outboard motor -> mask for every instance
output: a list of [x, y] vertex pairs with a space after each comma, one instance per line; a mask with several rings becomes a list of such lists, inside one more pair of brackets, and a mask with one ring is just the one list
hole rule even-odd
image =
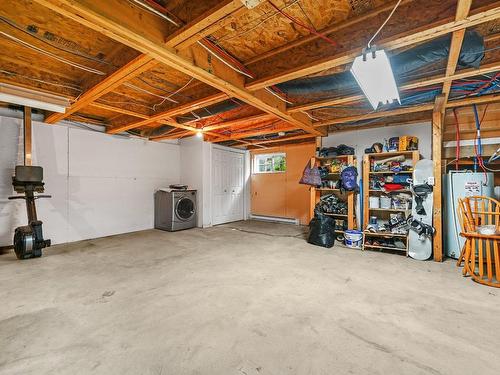
[[28, 226], [16, 227], [13, 241], [15, 253], [18, 259], [25, 259], [41, 257], [42, 253], [42, 249], [51, 245], [51, 240], [44, 240], [42, 230], [42, 222], [37, 219], [35, 200], [41, 198], [51, 198], [51, 195], [35, 195], [34, 193], [44, 193], [43, 172], [43, 168], [38, 166], [16, 166], [12, 184], [16, 192], [25, 195], [19, 196], [12, 196], [7, 199], [25, 199], [28, 219]]

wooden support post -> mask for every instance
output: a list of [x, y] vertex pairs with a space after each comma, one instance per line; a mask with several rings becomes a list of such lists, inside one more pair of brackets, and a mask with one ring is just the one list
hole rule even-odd
[[[309, 220], [310, 220], [315, 217], [314, 216], [314, 210], [316, 205], [319, 200], [319, 193], [320, 193], [314, 186], [310, 186], [310, 195], [309, 216]], [[316, 164], [316, 158], [312, 157], [310, 161], [310, 167], [313, 168]]]
[[24, 106], [23, 127], [24, 140], [23, 138], [24, 149], [23, 151], [24, 157], [24, 166], [32, 166], [32, 123], [31, 108]]
[[434, 261], [441, 262], [443, 261], [443, 249], [442, 226], [442, 219], [441, 215], [442, 211], [442, 145], [443, 131], [445, 95], [441, 94], [436, 99], [432, 119], [432, 156], [434, 168], [434, 177], [435, 183], [433, 189], [433, 225], [435, 229], [435, 234], [433, 244]]

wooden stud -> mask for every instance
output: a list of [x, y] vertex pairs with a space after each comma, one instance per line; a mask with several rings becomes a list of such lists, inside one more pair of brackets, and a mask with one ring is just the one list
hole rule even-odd
[[432, 157], [434, 168], [434, 179], [435, 183], [433, 189], [433, 225], [435, 232], [433, 243], [434, 260], [438, 262], [444, 261], [443, 260], [442, 216], [441, 218], [442, 210], [442, 142], [443, 126], [445, 102], [445, 97], [443, 94], [437, 97], [436, 97], [432, 120]]

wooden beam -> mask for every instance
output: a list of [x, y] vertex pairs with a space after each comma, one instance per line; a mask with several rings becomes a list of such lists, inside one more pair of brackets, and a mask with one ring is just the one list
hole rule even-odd
[[224, 93], [219, 93], [210, 96], [187, 103], [155, 115], [151, 116], [147, 119], [118, 126], [115, 126], [107, 130], [108, 133], [113, 134], [144, 126], [153, 123], [157, 122], [166, 118], [170, 118], [175, 116], [217, 103], [228, 98], [228, 95]]
[[[386, 38], [377, 43], [378, 47], [388, 51], [405, 47], [427, 41], [449, 33], [471, 27], [476, 25], [494, 20], [500, 17], [500, 6], [494, 7], [488, 6], [472, 12], [475, 13], [462, 20], [451, 20], [448, 22], [439, 21], [421, 28], [418, 30], [409, 31]], [[305, 76], [350, 63], [362, 52], [360, 47], [316, 60], [302, 66], [285, 71], [266, 77], [261, 78], [247, 84], [246, 88], [253, 91]]]
[[229, 127], [244, 125], [254, 122], [259, 121], [264, 121], [273, 120], [274, 116], [267, 114], [258, 114], [260, 115], [255, 115], [237, 119], [225, 121], [218, 123], [202, 127], [205, 130], [216, 130]]
[[[54, 123], [63, 119], [121, 85], [157, 65], [159, 63], [146, 54], [142, 54], [135, 59], [119, 69], [115, 72], [89, 90], [63, 114], [53, 114], [45, 120], [49, 123]], [[185, 49], [199, 40], [204, 36], [200, 33], [221, 19], [231, 14], [238, 9], [244, 8], [240, 0], [226, 0], [221, 2], [218, 6], [202, 15], [172, 35], [165, 41], [165, 45], [172, 48], [176, 48], [180, 50]], [[214, 31], [217, 29], [212, 27], [210, 30]]]
[[[289, 123], [312, 134], [318, 135], [322, 133], [313, 127], [309, 118], [304, 115], [286, 113], [286, 104], [266, 91], [252, 93], [244, 87], [244, 76], [235, 72], [217, 60], [199, 59], [197, 55], [206, 56], [206, 52], [201, 47], [196, 45], [191, 48], [193, 55], [191, 60], [179, 55], [172, 49], [166, 46], [163, 41], [154, 37], [154, 32], [145, 30], [149, 25], [143, 25], [139, 28], [127, 19], [120, 16], [120, 10], [116, 4], [112, 11], [102, 2], [78, 0], [34, 0], [49, 7], [54, 11], [92, 28], [118, 41], [142, 52], [163, 63], [243, 101], [275, 116], [279, 119]], [[203, 66], [199, 66], [200, 62], [211, 65], [213, 69], [207, 69]]]
[[53, 113], [45, 119], [45, 123], [53, 124], [60, 121], [88, 105], [100, 97], [122, 85], [126, 81], [130, 79], [131, 75], [138, 75], [156, 65], [156, 63], [151, 57], [144, 55], [139, 56], [109, 76], [86, 92], [63, 113]]
[[[392, 1], [365, 13], [351, 18], [339, 23], [332, 25], [320, 30], [319, 33], [326, 35], [330, 35], [342, 29], [348, 28], [367, 21], [384, 13], [392, 11], [397, 2], [398, 1]], [[278, 54], [288, 51], [293, 48], [309, 43], [313, 42], [320, 37], [315, 34], [310, 34], [301, 38], [251, 58], [245, 61], [245, 64], [252, 64]], [[402, 0], [399, 6], [400, 6], [415, 0]]]
[[315, 136], [308, 134], [300, 134], [302, 135], [297, 135], [293, 136], [283, 137], [275, 139], [271, 139], [258, 141], [250, 141], [249, 143], [252, 145], [265, 144], [283, 142], [302, 139], [311, 139], [315, 138]]
[[125, 109], [116, 107], [102, 103], [96, 102], [90, 102], [89, 106], [106, 110], [127, 115], [134, 117], [145, 119], [149, 119], [151, 117], [150, 116]]
[[[462, 45], [465, 33], [465, 29], [460, 29], [452, 33], [451, 43], [450, 46], [447, 66], [445, 76], [447, 77], [452, 76], [455, 72], [459, 58]], [[472, 0], [458, 0], [456, 13], [455, 20], [460, 21], [465, 20], [469, 12], [471, 6]], [[443, 83], [442, 93], [444, 94], [444, 102], [446, 103], [449, 97], [451, 91], [451, 87], [452, 81], [448, 80]]]
[[[435, 76], [403, 84], [399, 86], [399, 91], [405, 91], [417, 88], [429, 86], [442, 83], [448, 81], [450, 82], [454, 80], [462, 79], [478, 75], [494, 72], [500, 70], [500, 62], [495, 62], [477, 68], [465, 69], [458, 72], [450, 76]], [[362, 94], [354, 94], [351, 95], [312, 102], [294, 106], [289, 108], [289, 112], [293, 113], [328, 106], [332, 106], [362, 101], [366, 97]]]
[[228, 136], [220, 135], [216, 138], [211, 141], [214, 142], [220, 142], [232, 140], [240, 140], [244, 138], [256, 136], [276, 133], [286, 131], [296, 130], [296, 128], [286, 123], [279, 123], [271, 126], [267, 129], [251, 131], [232, 134]]
[[376, 112], [372, 112], [365, 114], [350, 116], [325, 120], [314, 123], [314, 126], [320, 127], [329, 125], [346, 123], [378, 118], [383, 117], [388, 117], [400, 115], [402, 114], [413, 113], [432, 110], [434, 108], [434, 104], [423, 104], [409, 107], [399, 108], [391, 110], [382, 111]]
[[223, 0], [213, 8], [199, 16], [188, 25], [185, 26], [169, 37], [169, 41], [167, 44], [179, 50], [185, 49], [196, 43], [199, 40], [225, 26], [229, 17], [239, 13], [243, 10], [247, 9], [240, 0]]
[[[424, 104], [407, 107], [403, 107], [390, 110], [374, 112], [363, 114], [331, 119], [319, 121], [312, 124], [316, 127], [347, 123], [384, 117], [390, 117], [404, 114], [422, 112], [434, 110], [434, 104], [428, 104]], [[479, 97], [475, 97], [451, 101], [445, 104], [444, 103], [445, 108], [452, 108], [476, 104], [497, 102], [500, 101], [500, 95], [498, 92], [497, 94], [485, 95]]]
[[441, 96], [436, 97], [432, 117], [432, 157], [434, 169], [434, 179], [435, 183], [433, 189], [433, 226], [435, 230], [435, 234], [433, 240], [433, 248], [434, 260], [439, 262], [443, 261], [443, 250], [442, 227], [442, 177], [442, 147], [443, 127], [444, 113], [446, 98], [444, 94], [439, 95]]

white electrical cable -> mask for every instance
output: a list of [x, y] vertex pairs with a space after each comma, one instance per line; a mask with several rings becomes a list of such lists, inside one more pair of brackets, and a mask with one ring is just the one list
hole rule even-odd
[[320, 120], [314, 117], [306, 111], [299, 111], [302, 113], [306, 114], [311, 120], [315, 121], [319, 121]]
[[293, 105], [294, 103], [289, 101], [286, 99], [285, 99], [269, 88], [265, 88], [266, 92], [267, 91], [278, 98], [284, 102], [288, 104]]
[[59, 61], [72, 66], [79, 69], [92, 73], [100, 75], [105, 75], [106, 73], [95, 69], [84, 66], [74, 62], [68, 60], [62, 57], [56, 55], [48, 51], [42, 49], [22, 40], [15, 37], [0, 30], [0, 34], [11, 40], [19, 44], [31, 49], [48, 56]]
[[199, 41], [196, 42], [201, 46], [220, 61], [235, 71], [244, 75], [250, 78], [254, 78], [254, 77], [245, 72], [244, 72], [237, 68], [232, 65], [223, 59], [218, 55], [207, 47], [202, 43]]
[[[170, 98], [177, 94], [187, 87], [194, 79], [194, 77], [193, 77], [185, 84], [177, 90], [167, 97]], [[167, 99], [163, 99], [163, 101], [154, 105], [153, 106], [153, 111], [156, 111], [157, 106], [161, 106]]]
[[372, 47], [371, 46], [371, 43], [379, 33], [389, 20], [392, 16], [402, 1], [403, 0], [399, 0], [396, 4], [387, 18], [375, 33], [369, 41], [368, 44], [368, 48]]
[[56, 86], [65, 88], [77, 91], [82, 94], [82, 89], [76, 86], [75, 86], [68, 84], [63, 84], [55, 82], [39, 79], [32, 77], [26, 76], [18, 73], [0, 69], [0, 73], [2, 73], [8, 76], [14, 76], [19, 77], [37, 82], [44, 84]]
[[146, 93], [147, 94], [163, 99], [167, 100], [173, 103], [178, 103], [178, 101], [171, 99], [167, 96], [165, 96], [159, 95], [142, 88], [127, 82], [125, 82], [124, 85], [125, 86], [137, 91]]
[[147, 4], [143, 3], [142, 1], [136, 0], [128, 0], [144, 8], [150, 12], [166, 20], [171, 23], [177, 27], [180, 27], [181, 25], [166, 15], [158, 11], [152, 7]]

